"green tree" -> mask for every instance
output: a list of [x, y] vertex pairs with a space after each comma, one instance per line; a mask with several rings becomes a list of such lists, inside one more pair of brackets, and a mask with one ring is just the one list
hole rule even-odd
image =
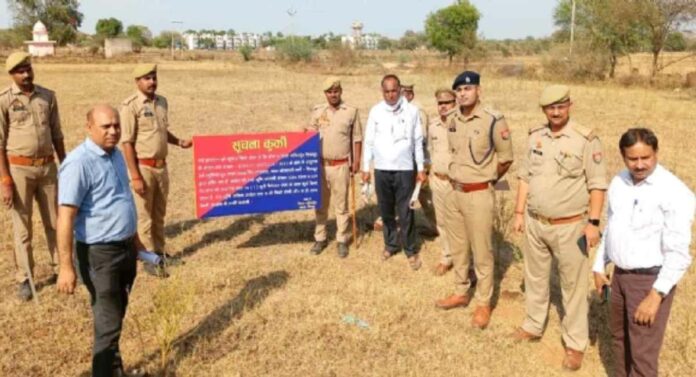
[[390, 50], [394, 48], [395, 42], [387, 37], [383, 37], [378, 40], [377, 48], [380, 50]]
[[653, 78], [663, 69], [668, 66], [693, 55], [666, 63], [660, 64], [659, 58], [661, 53], [665, 48], [670, 34], [678, 29], [681, 25], [690, 23], [696, 19], [696, 1], [692, 0], [634, 0], [635, 7], [639, 13], [639, 19], [646, 29], [651, 52], [653, 56], [651, 76]]
[[411, 30], [407, 30], [402, 37], [398, 40], [398, 48], [405, 50], [414, 50], [418, 48], [427, 44], [427, 38], [423, 33], [419, 33]]
[[152, 45], [157, 48], [163, 49], [164, 48], [170, 48], [173, 40], [176, 42], [181, 40], [181, 36], [178, 32], [170, 31], [162, 31], [157, 37], [153, 38]]
[[455, 55], [474, 48], [477, 40], [476, 33], [480, 16], [478, 10], [467, 0], [459, 0], [457, 3], [441, 9], [429, 15], [426, 20], [425, 25], [425, 34], [433, 47], [440, 51], [447, 53], [450, 63]]
[[126, 30], [126, 36], [132, 41], [134, 45], [139, 46], [147, 46], [151, 45], [152, 41], [152, 34], [150, 30], [146, 26], [138, 25], [130, 25]]
[[665, 44], [665, 51], [679, 52], [687, 50], [688, 44], [682, 32], [673, 32], [668, 35]]
[[122, 34], [123, 30], [123, 25], [121, 21], [112, 17], [107, 19], [99, 19], [96, 24], [96, 34], [101, 37], [106, 38], [114, 38]]
[[83, 15], [79, 10], [79, 0], [7, 0], [8, 8], [13, 18], [13, 24], [16, 32], [25, 39], [31, 38], [31, 33], [33, 26], [37, 21], [41, 20], [47, 28], [49, 32], [49, 37], [60, 45], [74, 42], [77, 36], [77, 29], [82, 25]]
[[[609, 77], [614, 77], [615, 70], [619, 57], [624, 56], [639, 49], [645, 41], [645, 31], [644, 26], [640, 21], [639, 14], [633, 0], [575, 0], [576, 6], [576, 35], [579, 40], [585, 40], [591, 48], [605, 54], [609, 62]], [[554, 12], [554, 23], [562, 29], [556, 38], [567, 40], [570, 34], [572, 0], [561, 0]]]

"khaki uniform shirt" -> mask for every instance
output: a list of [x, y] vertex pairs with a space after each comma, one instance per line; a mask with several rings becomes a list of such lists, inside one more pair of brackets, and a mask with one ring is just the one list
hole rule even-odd
[[122, 132], [122, 143], [134, 143], [137, 157], [141, 159], [166, 159], [168, 152], [168, 104], [166, 98], [156, 94], [154, 100], [150, 100], [143, 93], [139, 92], [124, 100], [120, 112], [120, 117]]
[[63, 139], [57, 103], [54, 92], [35, 84], [34, 92], [28, 96], [23, 94], [17, 84], [13, 85], [0, 92], [0, 150], [4, 150], [9, 154], [35, 158], [51, 156], [54, 152], [53, 143], [54, 141]]
[[309, 123], [305, 128], [305, 130], [320, 132], [321, 158], [335, 160], [349, 158], [351, 151], [351, 129], [352, 131], [352, 142], [357, 142], [362, 141], [363, 131], [357, 108], [351, 107], [341, 103], [335, 112], [329, 104], [324, 104], [318, 105], [313, 108]]
[[605, 190], [608, 186], [601, 142], [589, 129], [579, 126], [571, 121], [555, 136], [547, 125], [529, 131], [528, 152], [518, 172], [519, 178], [529, 184], [527, 207], [530, 212], [549, 218], [563, 218], [585, 213], [589, 204], [589, 190]]
[[417, 108], [419, 116], [423, 138], [423, 144], [424, 158], [426, 165], [426, 171], [432, 163], [431, 158], [429, 152], [429, 148], [427, 144], [428, 140], [427, 139], [429, 124], [429, 115], [423, 109], [420, 103], [414, 101], [409, 103]]
[[511, 137], [509, 128], [502, 114], [484, 108], [478, 103], [470, 116], [466, 117], [458, 110], [448, 115], [447, 122], [449, 133], [448, 139], [451, 156], [451, 161], [449, 167], [449, 174], [450, 178], [462, 183], [477, 183], [497, 180], [497, 164], [513, 161]]
[[[442, 122], [439, 116], [433, 118], [433, 120], [428, 127], [427, 144], [428, 153], [431, 159], [431, 170], [436, 173], [441, 174], [448, 175], [448, 171], [451, 158], [448, 139], [449, 130], [445, 123]], [[450, 113], [457, 111], [455, 108]]]

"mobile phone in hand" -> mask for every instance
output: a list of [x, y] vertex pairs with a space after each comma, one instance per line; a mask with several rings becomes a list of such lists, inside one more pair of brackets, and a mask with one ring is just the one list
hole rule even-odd
[[609, 285], [607, 284], [606, 284], [602, 286], [601, 290], [601, 294], [602, 302], [608, 302], [610, 297], [611, 289]]

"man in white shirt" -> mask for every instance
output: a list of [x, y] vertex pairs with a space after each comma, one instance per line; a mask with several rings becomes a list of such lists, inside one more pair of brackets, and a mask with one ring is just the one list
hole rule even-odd
[[[370, 111], [366, 127], [362, 159], [362, 180], [364, 184], [370, 181], [370, 166], [372, 162], [375, 173], [375, 189], [384, 226], [383, 231], [385, 248], [382, 255], [382, 260], [387, 260], [403, 247], [412, 269], [417, 270], [422, 265], [416, 250], [414, 218], [413, 211], [409, 205], [416, 181], [424, 182], [426, 178], [424, 170], [423, 137], [418, 110], [401, 96], [400, 79], [395, 75], [387, 75], [382, 79], [381, 86], [384, 100], [375, 105]], [[398, 213], [400, 234], [395, 221]]]
[[605, 265], [611, 261], [615, 266], [610, 292], [610, 330], [612, 334], [616, 376], [658, 376], [658, 357], [677, 283], [691, 264], [689, 249], [695, 206], [694, 194], [686, 185], [657, 162], [658, 139], [651, 130], [644, 128], [632, 128], [622, 135], [619, 143], [623, 159], [627, 169], [621, 172], [612, 180], [608, 192], [608, 222], [598, 250], [593, 268], [596, 289], [600, 292], [610, 288], [605, 273]]

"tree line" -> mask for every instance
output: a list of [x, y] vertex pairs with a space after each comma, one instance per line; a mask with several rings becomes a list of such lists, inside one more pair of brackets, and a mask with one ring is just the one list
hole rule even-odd
[[[426, 16], [424, 31], [407, 30], [400, 38], [394, 39], [372, 34], [378, 40], [377, 49], [389, 50], [435, 49], [445, 54], [451, 63], [456, 58], [467, 59], [481, 57], [493, 52], [506, 56], [539, 54], [548, 51], [555, 46], [568, 43], [573, 28], [577, 55], [592, 53], [601, 63], [599, 75], [613, 77], [619, 58], [637, 52], [648, 52], [652, 54], [652, 77], [677, 60], [662, 63], [660, 56], [663, 51], [692, 51], [681, 59], [689, 58], [696, 53], [696, 42], [687, 40], [679, 29], [686, 25], [692, 25], [696, 17], [696, 0], [559, 0], [552, 16], [558, 30], [549, 37], [499, 41], [487, 40], [478, 34], [479, 10], [468, 0], [459, 0]], [[181, 35], [174, 31], [163, 31], [156, 36], [145, 25], [129, 25], [125, 30], [122, 21], [112, 17], [98, 20], [94, 34], [90, 35], [78, 32], [84, 17], [79, 10], [79, 0], [8, 0], [8, 7], [13, 19], [13, 29], [0, 30], [0, 46], [18, 46], [31, 37], [31, 27], [39, 19], [47, 26], [51, 38], [61, 45], [70, 43], [100, 45], [105, 38], [124, 37], [131, 39], [135, 47], [149, 46], [166, 49], [173, 41], [181, 41]], [[261, 47], [301, 46], [305, 50], [342, 48], [341, 35], [326, 33], [316, 37], [306, 36], [287, 36], [269, 31], [264, 33]], [[235, 35], [235, 29], [223, 30], [188, 30], [187, 32], [212, 35]], [[214, 40], [202, 40], [202, 48], [215, 48]], [[566, 60], [573, 60], [571, 47]]]

